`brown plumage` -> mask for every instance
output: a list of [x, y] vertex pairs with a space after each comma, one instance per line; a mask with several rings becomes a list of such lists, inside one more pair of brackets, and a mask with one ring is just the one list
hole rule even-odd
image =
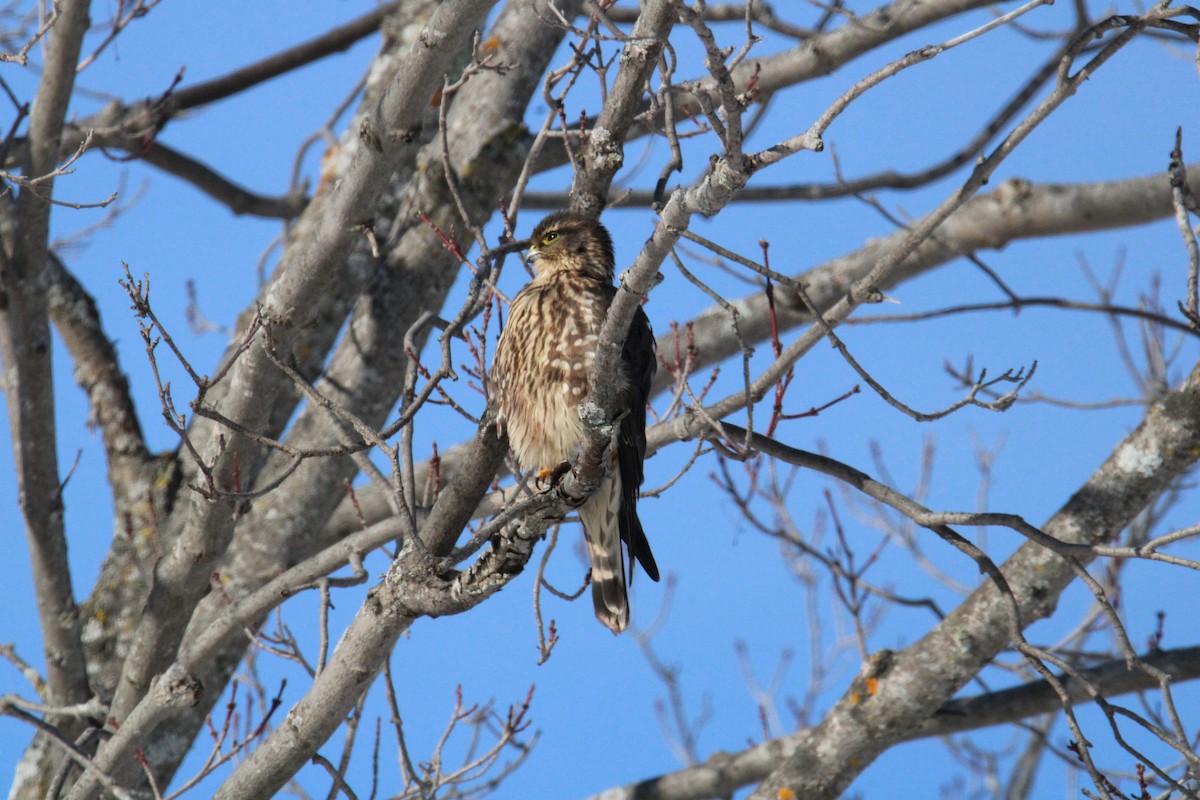
[[[529, 254], [538, 273], [511, 303], [508, 320], [497, 346], [491, 382], [498, 417], [518, 462], [525, 469], [554, 468], [571, 457], [585, 430], [577, 409], [586, 396], [598, 337], [615, 294], [613, 245], [608, 232], [596, 219], [561, 211], [545, 218], [534, 230]], [[628, 627], [629, 613], [622, 541], [630, 548], [631, 564], [635, 558], [655, 582], [660, 576], [636, 511], [645, 453], [646, 403], [656, 366], [653, 335], [645, 313], [637, 310], [624, 346], [617, 388], [621, 420], [607, 475], [597, 492], [578, 510], [591, 560], [594, 607], [597, 618], [616, 634]]]

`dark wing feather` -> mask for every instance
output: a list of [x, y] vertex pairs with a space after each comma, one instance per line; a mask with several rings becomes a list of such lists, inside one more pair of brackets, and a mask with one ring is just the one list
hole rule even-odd
[[640, 307], [633, 318], [623, 351], [623, 360], [629, 378], [628, 391], [622, 395], [623, 409], [628, 411], [622, 420], [618, 441], [618, 462], [623, 494], [619, 519], [620, 534], [630, 550], [630, 578], [632, 581], [633, 561], [638, 561], [652, 580], [659, 581], [659, 571], [637, 513], [636, 505], [640, 487], [644, 479], [643, 464], [646, 448], [646, 405], [657, 366], [654, 336], [648, 318]]

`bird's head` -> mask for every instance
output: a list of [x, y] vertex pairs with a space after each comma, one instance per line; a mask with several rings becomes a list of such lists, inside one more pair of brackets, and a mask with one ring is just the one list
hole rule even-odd
[[595, 219], [582, 215], [569, 212], [557, 212], [546, 217], [536, 226], [532, 234], [528, 257], [534, 264], [539, 276], [559, 271], [581, 272], [606, 281], [612, 282], [615, 262], [612, 240], [607, 230]]

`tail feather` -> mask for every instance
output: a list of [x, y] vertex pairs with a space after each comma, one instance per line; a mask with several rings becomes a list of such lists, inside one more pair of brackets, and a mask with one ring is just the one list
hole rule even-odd
[[614, 473], [605, 480], [597, 492], [577, 511], [583, 526], [592, 568], [592, 591], [596, 618], [616, 635], [625, 630], [629, 622], [629, 608], [625, 575], [624, 554], [621, 542], [619, 519], [622, 494], [619, 475]]

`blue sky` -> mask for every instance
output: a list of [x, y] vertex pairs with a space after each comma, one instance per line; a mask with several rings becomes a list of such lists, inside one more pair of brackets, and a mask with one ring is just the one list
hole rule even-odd
[[[679, 767], [659, 728], [654, 706], [664, 695], [630, 635], [616, 639], [593, 621], [589, 602], [544, 601], [563, 638], [548, 663], [537, 667], [531, 571], [468, 616], [419, 621], [395, 649], [393, 667], [410, 747], [418, 759], [437, 741], [461, 684], [466, 702], [518, 703], [536, 685], [531, 715], [540, 738], [528, 762], [500, 788], [496, 797], [577, 797]], [[642, 515], [659, 563], [676, 582], [670, 614], [654, 643], [663, 660], [678, 665], [690, 714], [711, 703], [712, 718], [699, 737], [701, 757], [762, 740], [758, 710], [747, 686], [734, 642], [743, 641], [755, 679], [768, 683], [784, 650], [794, 653], [775, 706], [788, 723], [787, 697], [803, 694], [812, 663], [805, 592], [789, 573], [776, 544], [750, 529], [712, 482], [713, 461], [706, 459], [662, 498], [642, 501]], [[127, 197], [140, 196], [114, 223], [65, 253], [70, 266], [96, 297], [132, 384], [151, 447], [173, 448], [174, 437], [161, 422], [136, 322], [118, 282], [126, 261], [135, 276], [150, 273], [155, 307], [194, 363], [208, 370], [226, 344], [220, 333], [192, 334], [184, 319], [189, 279], [209, 320], [228, 327], [257, 291], [256, 263], [280, 229], [274, 222], [236, 217], [191, 187], [136, 162], [117, 163], [91, 153], [56, 187], [60, 199], [94, 203], [124, 182]], [[1136, 406], [1086, 412], [1044, 405], [1018, 405], [1002, 415], [971, 408], [936, 423], [917, 424], [866, 391], [814, 418], [782, 423], [779, 438], [873, 472], [872, 442], [882, 450], [895, 487], [908, 492], [918, 480], [926, 441], [936, 452], [926, 505], [947, 510], [977, 509], [976, 449], [1000, 446], [987, 507], [1043, 522], [1141, 417]], [[839, 332], [860, 359], [894, 394], [924, 411], [947, 406], [961, 395], [942, 367], [972, 359], [993, 373], [1039, 361], [1033, 388], [1047, 395], [1089, 403], [1136, 393], [1118, 359], [1106, 318], [1031, 308], [1018, 315], [996, 312], [912, 325], [854, 326]], [[833, 179], [833, 153], [849, 178], [884, 168], [921, 169], [966, 140], [1048, 55], [1049, 47], [1002, 30], [913, 69], [864, 96], [828, 132], [826, 153], [799, 155], [755, 178], [763, 185]], [[1016, 176], [1039, 182], [1120, 179], [1164, 170], [1177, 125], [1194, 130], [1197, 85], [1191, 57], [1171, 45], [1143, 40], [1106, 66], [1003, 166], [992, 183]], [[160, 94], [184, 65], [184, 86], [215, 76], [366, 12], [372, 2], [209, 1], [201, 14], [188, 4], [164, 3], [129, 28], [79, 81], [80, 88], [130, 99]], [[161, 139], [265, 194], [285, 192], [298, 146], [351, 90], [378, 46], [372, 38], [346, 52], [171, 123]], [[1093, 300], [1079, 267], [1082, 258], [1103, 278], [1124, 262], [1117, 301], [1133, 305], [1158, 273], [1168, 309], [1184, 292], [1185, 252], [1170, 220], [1097, 235], [1017, 243], [981, 256], [1019, 293]], [[860, 201], [734, 205], [715, 220], [695, 220], [696, 231], [750, 257], [769, 239], [773, 268], [793, 274], [891, 232], [892, 225]], [[112, 531], [102, 445], [83, 423], [87, 412], [63, 349], [55, 351], [60, 463], [80, 462], [65, 492], [73, 580], [81, 600], [91, 590]], [[986, 12], [922, 32], [778, 98], [750, 144], [758, 148], [801, 131], [849, 84], [910, 49], [966, 31], [989, 18]], [[41, 659], [11, 459], [0, 460], [0, 521], [13, 557], [0, 636], [36, 664]], [[924, 742], [894, 748], [852, 787], [864, 797], [932, 797], [954, 774], [940, 744]], [[1200, 581], [1187, 572], [1134, 563], [1121, 607], [1135, 643], [1153, 631], [1155, 610], [1168, 606], [1166, 647], [1191, 644], [1184, 608], [1155, 589], [1159, 580], [1179, 581], [1169, 594], [1195, 598]], [[957, 260], [891, 293], [908, 313], [1001, 297], [977, 267]], [[789, 403], [797, 411], [829, 401], [860, 381], [836, 353], [823, 344], [798, 364]], [[708, 301], [667, 264], [646, 309], [659, 332], [707, 307]], [[876, 581], [953, 606], [955, 599], [892, 547], [871, 575]], [[646, 210], [613, 210], [604, 216], [617, 241], [618, 268], [629, 265], [653, 224]], [[932, 624], [928, 611], [890, 611], [870, 639], [871, 650], [910, 644]], [[801, 474], [787, 506], [796, 524], [811, 530], [825, 512], [828, 479]], [[962, 180], [961, 172], [918, 192], [878, 196], [891, 211], [916, 217], [928, 212]], [[568, 525], [548, 573], [558, 586], [576, 587], [585, 569], [576, 526]], [[258, 660], [269, 695], [286, 674], [285, 703], [295, 702], [309, 682], [296, 669], [263, 655]], [[440, 416], [418, 428], [418, 443], [446, 446], [470, 436], [469, 427]], [[0, 723], [0, 774], [10, 774], [30, 731], [9, 718]], [[1050, 643], [1077, 620], [1088, 599], [1072, 590], [1063, 601], [1062, 621], [1033, 628], [1032, 637]], [[816, 601], [824, 626], [817, 652], [828, 652], [846, 625], [826, 587]], [[930, 559], [973, 587], [976, 569], [920, 532]], [[664, 587], [636, 580], [634, 623], [650, 625], [664, 597]], [[284, 617], [307, 645], [315, 641], [315, 597], [288, 605]], [[690, 453], [678, 445], [647, 462], [647, 487], [667, 481]], [[381, 791], [397, 788], [392, 738], [376, 686], [370, 712], [384, 714]], [[852, 649], [832, 664], [841, 672], [818, 697], [817, 711], [837, 699], [859, 667]], [[839, 513], [861, 556], [872, 550], [877, 536], [839, 500]], [[99, 220], [105, 212], [57, 210], [53, 234], [64, 237]], [[1034, 11], [1027, 24], [1055, 30], [1071, 21], [1069, 3]], [[363, 586], [335, 596], [334, 626], [346, 624], [367, 589]], [[1065, 768], [1051, 764], [1040, 778], [1048, 796], [1071, 795]], [[1168, 519], [1176, 527], [1196, 522], [1200, 501], [1190, 492]], [[1010, 531], [988, 531], [988, 551], [1000, 559], [1019, 543]], [[681, 181], [697, 176], [714, 142], [693, 145]], [[735, 298], [752, 290], [707, 268], [703, 279]], [[29, 97], [33, 76], [5, 64], [4, 78]], [[313, 795], [327, 791], [328, 779], [312, 767], [300, 779]], [[25, 691], [14, 671], [0, 665], [0, 692]], [[359, 786], [371, 757], [362, 732], [354, 777]], [[81, 93], [72, 113], [91, 114], [105, 98]], [[1196, 360], [1195, 340], [1183, 343], [1176, 375]], [[562, 171], [538, 179], [537, 188], [564, 188]], [[520, 286], [521, 270], [511, 268], [502, 287], [511, 295]], [[651, 186], [658, 160], [632, 181]], [[721, 28], [724, 43], [739, 43], [740, 27]], [[540, 212], [526, 211], [519, 227], [528, 233]], [[1180, 692], [1194, 712], [1200, 697], [1187, 687]], [[11, 453], [7, 424], [0, 429], [0, 450]], [[737, 367], [728, 366], [722, 385], [735, 386]], [[377, 554], [367, 567], [376, 576], [386, 567]], [[181, 399], [185, 378], [177, 369], [171, 375]], [[320, 152], [314, 149], [304, 167], [312, 175]], [[693, 50], [678, 31], [681, 59]], [[768, 37], [757, 54], [782, 46]], [[336, 740], [321, 751], [336, 761]], [[1123, 754], [1113, 767], [1133, 768]], [[644, 145], [630, 145], [630, 164]], [[1008, 731], [982, 741], [1006, 742]]]

